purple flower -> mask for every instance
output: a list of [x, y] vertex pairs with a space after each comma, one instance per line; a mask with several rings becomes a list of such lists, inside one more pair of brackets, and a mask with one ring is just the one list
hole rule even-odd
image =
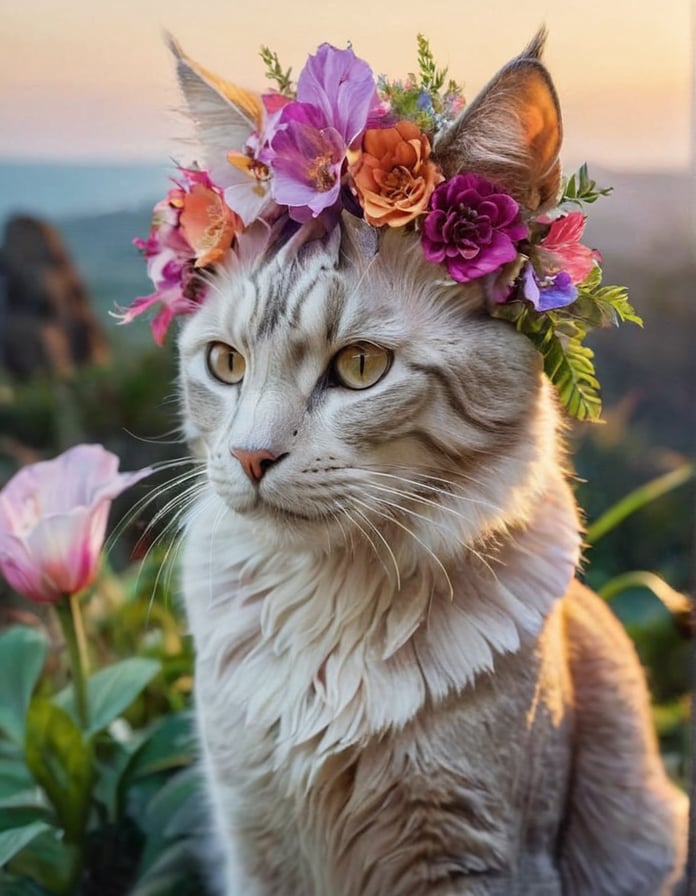
[[467, 282], [497, 270], [517, 256], [516, 242], [527, 236], [527, 228], [520, 218], [519, 207], [515, 200], [484, 178], [474, 174], [458, 174], [436, 187], [430, 201], [430, 209], [423, 224], [422, 239], [424, 254], [429, 261], [445, 264], [451, 277], [459, 282]]
[[277, 133], [273, 142], [273, 191], [276, 202], [288, 206], [293, 219], [303, 222], [318, 215], [336, 202], [340, 189], [341, 168], [345, 157], [346, 146], [340, 133], [333, 127], [323, 126], [322, 113], [317, 107], [298, 102], [289, 105], [285, 117], [285, 128]]
[[356, 57], [351, 49], [339, 50], [325, 42], [319, 48], [315, 56], [310, 56], [298, 79], [297, 92], [297, 102], [315, 106], [321, 113], [326, 126], [331, 125], [342, 137], [349, 148], [361, 136], [373, 106], [377, 109], [381, 104], [376, 92], [375, 80], [369, 65]]
[[340, 191], [342, 169], [348, 149], [360, 139], [370, 116], [381, 109], [372, 72], [368, 64], [357, 58], [351, 49], [340, 50], [323, 43], [315, 56], [310, 56], [298, 80], [297, 100], [283, 107], [276, 125], [267, 156], [273, 172], [272, 195], [276, 203], [288, 206], [291, 219], [301, 222], [314, 218], [337, 203]]
[[577, 289], [573, 283], [570, 274], [565, 271], [561, 271], [556, 274], [543, 277], [538, 276], [531, 263], [528, 263], [522, 276], [522, 291], [525, 298], [532, 303], [536, 311], [544, 312], [567, 306], [577, 298]]

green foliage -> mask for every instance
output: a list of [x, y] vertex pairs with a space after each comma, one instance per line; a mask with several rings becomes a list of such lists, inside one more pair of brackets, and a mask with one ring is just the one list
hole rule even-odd
[[602, 409], [598, 383], [592, 361], [594, 352], [582, 342], [587, 331], [581, 323], [564, 318], [555, 312], [538, 313], [527, 302], [510, 302], [496, 306], [491, 310], [494, 316], [511, 321], [519, 331], [530, 339], [542, 356], [545, 373], [556, 387], [561, 403], [569, 414], [579, 420], [596, 420], [600, 418]]
[[448, 71], [447, 67], [440, 69], [437, 68], [434, 57], [427, 38], [426, 39], [420, 32], [417, 36], [418, 54], [418, 60], [420, 79], [420, 85], [423, 90], [435, 93], [439, 93], [443, 88]]
[[26, 732], [26, 716], [31, 697], [44, 665], [47, 649], [47, 642], [39, 631], [17, 626], [0, 634], [0, 727], [16, 744], [23, 744]]
[[397, 118], [413, 122], [423, 131], [432, 135], [454, 119], [464, 106], [464, 100], [461, 87], [452, 79], [447, 80], [447, 68], [437, 68], [428, 40], [420, 33], [417, 37], [419, 74], [410, 74], [404, 83], [400, 80], [390, 81], [382, 75], [378, 80], [378, 88], [381, 95], [390, 104], [391, 110]]
[[694, 478], [695, 471], [692, 463], [684, 463], [680, 467], [649, 482], [638, 487], [608, 509], [588, 527], [584, 537], [587, 544], [593, 544], [618, 526], [626, 518], [674, 489], [688, 482]]
[[81, 726], [63, 663], [46, 665], [47, 641], [38, 630], [17, 625], [0, 634], [0, 705], [3, 709], [0, 736], [0, 892], [26, 896], [99, 896], [105, 893], [157, 893], [163, 896], [202, 896], [206, 887], [195, 871], [194, 835], [202, 829], [204, 808], [192, 763], [194, 752], [191, 716], [185, 709], [190, 695], [192, 666], [190, 644], [181, 634], [181, 621], [169, 608], [172, 602], [159, 584], [156, 604], [150, 607], [155, 571], [164, 559], [161, 551], [146, 561], [140, 576], [135, 569], [117, 577], [106, 569], [84, 611], [92, 663], [98, 670], [87, 679], [88, 723]]
[[24, 825], [0, 832], [0, 867], [6, 864], [34, 840], [38, 835], [50, 830], [50, 826], [42, 821], [35, 821]]
[[291, 77], [292, 68], [283, 69], [280, 63], [277, 53], [266, 46], [261, 46], [260, 51], [260, 56], [266, 67], [265, 77], [275, 82], [280, 93], [290, 98], [294, 98], [295, 94], [295, 89]]
[[630, 322], [642, 327], [643, 321], [629, 301], [626, 287], [613, 285], [601, 286], [602, 274], [600, 267], [595, 267], [584, 281], [578, 285], [578, 297], [567, 309], [567, 313], [583, 323], [587, 328], [615, 326], [624, 322]]
[[26, 728], [25, 757], [27, 765], [37, 784], [42, 788], [55, 810], [68, 842], [77, 843], [82, 838], [89, 808], [89, 802], [95, 774], [93, 748], [87, 732], [83, 732], [70, 715], [49, 699], [36, 697], [29, 706]]
[[580, 206], [584, 204], [591, 204], [601, 197], [610, 195], [614, 188], [599, 188], [594, 180], [589, 177], [587, 164], [583, 163], [579, 170], [568, 178], [564, 178], [559, 205], [568, 204], [575, 204]]
[[601, 419], [602, 405], [594, 363], [594, 352], [583, 343], [591, 328], [615, 325], [619, 322], [632, 322], [642, 327], [642, 321], [631, 305], [624, 286], [601, 286], [601, 269], [596, 266], [579, 286], [577, 299], [567, 307], [538, 313], [529, 302], [522, 300], [512, 301], [491, 306], [490, 315], [513, 322], [518, 330], [530, 339], [542, 356], [545, 373], [556, 387], [561, 403], [569, 415], [581, 421]]
[[[88, 714], [89, 721], [87, 729], [89, 735], [95, 734], [104, 729], [127, 709], [160, 670], [159, 662], [150, 659], [134, 657], [103, 668], [90, 677], [87, 684]], [[72, 685], [70, 685], [55, 697], [55, 703], [65, 709], [75, 720], [77, 716]]]

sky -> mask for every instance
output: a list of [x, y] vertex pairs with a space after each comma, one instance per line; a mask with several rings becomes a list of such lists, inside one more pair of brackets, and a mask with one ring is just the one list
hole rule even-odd
[[116, 3], [81, 0], [26, 0], [4, 3], [0, 18], [0, 158], [158, 161], [173, 156], [186, 163], [180, 140], [189, 133], [183, 117], [175, 111], [180, 105], [171, 58], [161, 37], [166, 29], [174, 34], [192, 58], [242, 86], [261, 89], [268, 85], [257, 49], [268, 44], [297, 75], [307, 55], [325, 40], [342, 47], [350, 41], [357, 55], [368, 61], [374, 70], [396, 78], [416, 68], [416, 33], [426, 34], [439, 64], [448, 66], [470, 100], [503, 64], [518, 53], [543, 22], [550, 32], [545, 58], [560, 94], [565, 126], [564, 164], [586, 160], [615, 169], [644, 170], [686, 169], [689, 165], [693, 30], [689, 0], [451, 0], [366, 0], [340, 4], [325, 0], [123, 0]]

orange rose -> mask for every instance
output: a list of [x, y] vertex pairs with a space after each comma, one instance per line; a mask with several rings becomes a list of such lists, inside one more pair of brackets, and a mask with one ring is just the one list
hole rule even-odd
[[436, 165], [429, 160], [431, 149], [428, 138], [413, 122], [401, 121], [391, 128], [366, 130], [363, 140], [363, 152], [352, 169], [353, 178], [366, 221], [375, 226], [388, 225], [394, 227], [405, 225], [424, 212], [434, 188], [443, 179]]
[[200, 268], [220, 260], [229, 247], [236, 232], [243, 228], [240, 219], [226, 204], [221, 194], [202, 183], [196, 183], [188, 193], [184, 193], [181, 199], [180, 227], [185, 238], [195, 252], [195, 266]]

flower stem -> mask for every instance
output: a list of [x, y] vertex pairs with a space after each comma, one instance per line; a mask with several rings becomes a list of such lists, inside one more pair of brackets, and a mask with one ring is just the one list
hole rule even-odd
[[70, 661], [74, 698], [79, 720], [83, 729], [87, 729], [89, 722], [89, 717], [86, 685], [89, 668], [88, 664], [87, 645], [78, 594], [68, 595], [65, 601], [55, 604], [57, 613], [68, 650]]

